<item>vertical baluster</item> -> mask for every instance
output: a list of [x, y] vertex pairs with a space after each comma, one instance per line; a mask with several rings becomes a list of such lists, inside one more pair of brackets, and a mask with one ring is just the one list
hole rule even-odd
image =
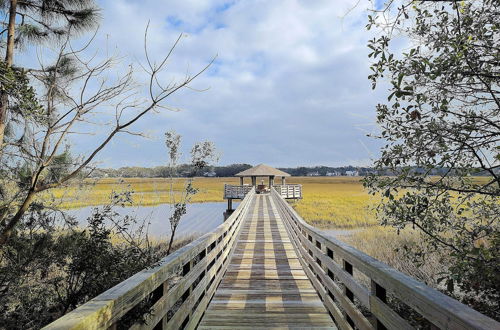
[[[327, 255], [327, 249], [326, 244], [322, 244], [322, 243], [317, 241], [316, 243], [321, 252], [322, 255], [325, 256]], [[328, 274], [328, 269], [326, 265], [326, 263], [322, 263], [320, 260], [320, 265], [325, 274]], [[326, 291], [328, 292], [328, 289], [325, 282], [323, 285]], [[319, 247], [318, 245], [319, 242]]]
[[[194, 266], [194, 262], [192, 258], [189, 262], [189, 269], [188, 273]], [[189, 295], [190, 297], [194, 289], [194, 284], [191, 284], [190, 288], [189, 289]], [[193, 315], [194, 311], [194, 310], [191, 309], [190, 313], [189, 311], [189, 318]]]
[[[333, 250], [327, 247], [325, 247], [326, 249], [326, 256], [329, 258], [334, 262], [334, 255]], [[335, 278], [333, 272], [329, 269], [327, 267], [327, 274], [334, 282]], [[329, 290], [328, 289], [328, 294], [332, 300], [332, 301], [336, 301], [335, 300], [333, 293]]]
[[[371, 280], [371, 294], [375, 296], [385, 303], [387, 302], [387, 296], [386, 289], [381, 286], [375, 282], [376, 281]], [[375, 316], [374, 318], [374, 324], [377, 330], [385, 330], [386, 328]]]
[[[353, 273], [353, 266], [347, 261], [343, 259], [343, 269], [344, 269], [346, 273], [350, 274], [352, 277]], [[344, 293], [348, 299], [352, 302], [354, 302], [354, 296], [352, 291], [344, 284]], [[354, 328], [354, 323], [352, 319], [344, 312], [345, 317], [348, 323]]]

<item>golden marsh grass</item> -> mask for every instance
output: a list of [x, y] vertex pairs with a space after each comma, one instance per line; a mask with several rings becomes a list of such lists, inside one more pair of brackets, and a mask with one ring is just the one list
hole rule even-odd
[[[287, 183], [303, 184], [303, 199], [292, 204], [305, 220], [314, 225], [322, 227], [352, 228], [362, 226], [372, 225], [376, 223], [374, 213], [370, 209], [374, 202], [373, 198], [364, 190], [359, 178], [355, 177], [293, 177], [288, 179]], [[55, 202], [59, 202], [63, 208], [75, 208], [98, 205], [109, 203], [112, 192], [133, 191], [132, 196], [134, 205], [141, 206], [148, 206], [157, 205], [168, 202], [170, 185], [168, 179], [162, 178], [103, 178], [96, 180], [86, 180], [68, 187], [52, 190], [50, 194], [44, 195], [45, 199], [53, 198]], [[199, 193], [194, 196], [193, 202], [223, 202], [223, 184], [239, 184], [239, 178], [195, 178], [194, 185], [199, 189]], [[175, 179], [174, 191], [178, 192], [182, 191], [183, 179]]]
[[376, 219], [373, 207], [377, 201], [373, 196], [369, 195], [360, 182], [361, 178], [355, 177], [315, 177], [311, 178], [305, 177], [292, 177], [286, 182], [293, 183], [303, 184], [303, 199], [294, 203], [294, 207], [301, 216], [308, 222], [316, 226], [323, 227], [352, 228], [362, 226], [368, 226], [376, 224]]
[[[169, 202], [170, 181], [164, 178], [103, 178], [98, 180], [88, 179], [68, 187], [55, 189], [44, 196], [45, 199], [52, 198], [57, 202], [61, 202], [61, 207], [68, 209], [89, 206], [102, 205], [110, 202], [110, 197], [113, 192], [117, 192], [132, 191], [133, 204], [137, 206], [150, 206], [162, 204]], [[195, 178], [194, 185], [200, 190], [193, 198], [193, 202], [222, 202], [223, 183], [236, 184], [239, 182], [237, 178]], [[186, 179], [174, 179], [174, 191], [179, 194], [183, 189], [183, 185]]]
[[437, 288], [438, 286], [437, 280], [445, 269], [446, 265], [442, 263], [442, 255], [436, 254], [427, 254], [424, 264], [416, 264], [408, 254], [404, 247], [410, 250], [417, 246], [421, 246], [424, 244], [422, 235], [419, 231], [408, 228], [398, 231], [392, 227], [373, 226], [354, 231], [348, 235], [341, 235], [337, 237], [348, 244], [369, 255], [410, 276], [414, 277], [430, 286]]

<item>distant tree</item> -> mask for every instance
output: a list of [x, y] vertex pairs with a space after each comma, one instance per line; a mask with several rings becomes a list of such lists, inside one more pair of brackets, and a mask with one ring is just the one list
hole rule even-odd
[[[167, 254], [169, 254], [173, 245], [176, 232], [182, 218], [187, 212], [187, 205], [191, 202], [192, 198], [198, 191], [194, 186], [194, 177], [198, 171], [204, 169], [212, 162], [219, 160], [213, 143], [208, 141], [197, 143], [192, 147], [190, 154], [190, 165], [191, 173], [180, 175], [178, 174], [186, 170], [184, 166], [178, 164], [182, 154], [180, 150], [181, 144], [181, 136], [173, 130], [165, 133], [165, 141], [169, 157], [168, 165], [169, 173], [169, 199], [170, 213], [169, 218], [170, 230], [170, 237], [167, 250]], [[176, 182], [178, 187], [180, 182], [181, 190], [176, 186]], [[180, 176], [188, 178], [181, 179]]]
[[[381, 128], [380, 138], [387, 142], [375, 164], [378, 171], [395, 173], [393, 177], [370, 175], [364, 183], [374, 193], [381, 193], [382, 199], [378, 213], [382, 223], [400, 229], [410, 226], [425, 234], [427, 244], [413, 254], [422, 258], [434, 251], [445, 251], [448, 259], [443, 263], [451, 265], [442, 273], [450, 294], [457, 287], [467, 294], [461, 299], [478, 310], [499, 319], [500, 283], [500, 170], [500, 2], [496, 0], [450, 1], [409, 1], [388, 1], [384, 7], [370, 15], [368, 29], [378, 27], [379, 36], [368, 43], [374, 63], [371, 67], [372, 73], [369, 77], [374, 87], [383, 79], [389, 80], [390, 86], [387, 102], [377, 105], [377, 121]], [[479, 172], [485, 175], [481, 179], [473, 177]], [[399, 45], [394, 45], [394, 37], [398, 37]]]
[[[4, 57], [5, 61], [0, 63], [3, 71], [18, 74], [22, 69], [14, 66], [14, 56], [16, 49], [28, 48], [30, 44], [39, 44], [45, 42], [52, 42], [66, 38], [70, 35], [76, 35], [94, 28], [97, 24], [99, 17], [99, 12], [94, 0], [5, 0], [0, 0], [0, 11], [3, 17], [9, 18], [7, 23], [3, 23], [2, 31], [0, 35], [0, 46], [5, 52]], [[8, 112], [13, 111], [18, 116], [29, 115], [29, 109], [16, 107], [17, 102], [11, 100], [9, 107], [9, 100], [12, 96], [5, 87], [6, 83], [2, 78], [0, 93], [0, 154], [3, 148], [5, 128], [8, 123]]]
[[243, 171], [252, 167], [251, 165], [247, 164], [231, 164], [231, 165], [215, 167], [214, 170], [216, 174], [216, 176], [221, 177], [231, 177], [238, 173]]

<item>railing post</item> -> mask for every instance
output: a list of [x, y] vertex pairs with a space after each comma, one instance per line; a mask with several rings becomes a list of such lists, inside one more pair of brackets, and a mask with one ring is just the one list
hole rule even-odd
[[[188, 274], [190, 270], [195, 266], [194, 263], [193, 259], [191, 259], [188, 264], [189, 265], [189, 269], [188, 272]], [[193, 288], [194, 284], [192, 284], [189, 289], [189, 295], [192, 295], [193, 291]], [[189, 313], [189, 318], [191, 318], [194, 312], [194, 310], [191, 310]]]
[[[327, 256], [328, 254], [328, 249], [326, 245], [326, 244], [318, 242], [316, 244], [320, 243], [320, 249], [323, 256]], [[327, 267], [326, 263], [322, 263], [321, 267], [326, 275], [328, 275], [329, 271], [328, 267]], [[326, 290], [328, 295], [331, 295], [330, 290], [325, 285], [325, 290]]]
[[[342, 258], [343, 262], [343, 268], [345, 272], [352, 276], [353, 276], [353, 266], [349, 262]], [[352, 291], [344, 284], [344, 293], [348, 299], [352, 302], [354, 302], [354, 295]], [[348, 323], [354, 328], [354, 323], [347, 313], [344, 312], [344, 315]]]
[[[383, 303], [387, 303], [387, 296], [386, 289], [381, 286], [375, 282], [376, 281], [371, 280], [371, 294], [376, 297], [380, 299]], [[378, 330], [385, 330], [387, 329], [375, 316], [374, 318], [375, 328]]]

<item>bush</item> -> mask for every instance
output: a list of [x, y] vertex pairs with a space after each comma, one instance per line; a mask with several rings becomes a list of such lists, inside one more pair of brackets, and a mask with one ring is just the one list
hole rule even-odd
[[[132, 220], [128, 218], [118, 219], [112, 207], [107, 206], [102, 208], [95, 208], [86, 228], [68, 230], [63, 232], [50, 230], [35, 230], [26, 223], [22, 231], [17, 232], [0, 251], [0, 324], [3, 329], [38, 329], [70, 311], [113, 286], [152, 264], [165, 255], [166, 248], [165, 244], [150, 245], [143, 235], [142, 240], [134, 238], [127, 229]], [[118, 225], [114, 232], [109, 229], [109, 219]], [[48, 216], [44, 213], [39, 216]]]

